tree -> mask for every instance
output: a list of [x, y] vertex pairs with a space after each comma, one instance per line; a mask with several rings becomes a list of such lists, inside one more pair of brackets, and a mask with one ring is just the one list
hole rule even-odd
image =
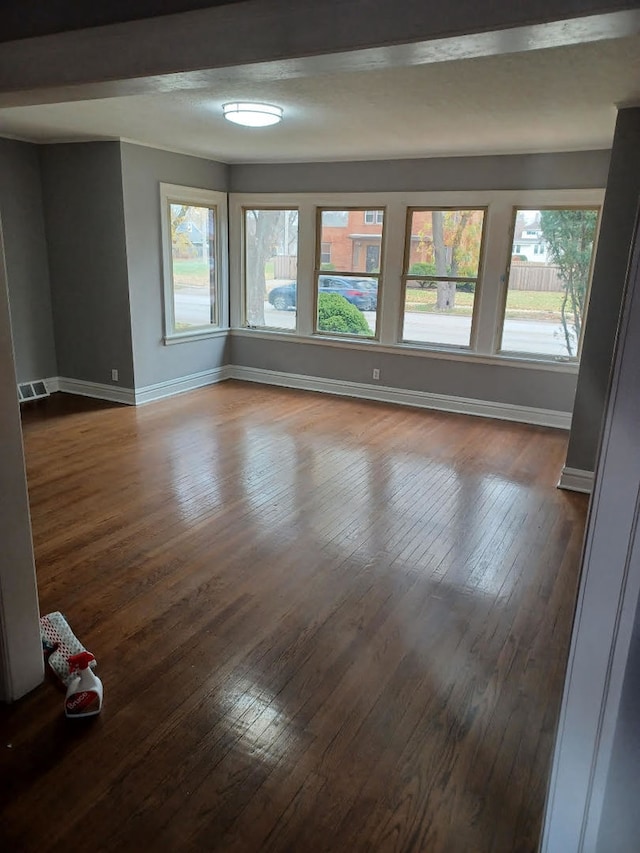
[[[418, 233], [419, 240], [418, 251], [422, 257], [421, 265], [433, 263], [434, 274], [437, 278], [437, 310], [448, 311], [454, 309], [457, 286], [456, 282], [451, 280], [460, 277], [476, 278], [477, 274], [481, 241], [482, 211], [466, 210], [432, 210], [424, 226]], [[431, 235], [425, 231], [430, 223]]]
[[597, 221], [597, 210], [543, 210], [541, 212], [540, 225], [544, 239], [547, 244], [551, 261], [558, 266], [558, 274], [563, 283], [564, 291], [561, 308], [561, 322], [568, 355], [573, 356], [577, 353], [583, 322], [587, 288]]
[[287, 257], [297, 253], [297, 218], [298, 214], [296, 210], [247, 210], [245, 219], [246, 237], [245, 275], [247, 284], [246, 293], [246, 308], [247, 324], [261, 326], [265, 325], [264, 306], [266, 295], [266, 284], [265, 267], [281, 246]]
[[181, 228], [185, 221], [191, 208], [187, 205], [175, 204], [170, 204], [171, 233], [172, 245], [175, 255], [185, 254], [192, 245], [188, 232]]
[[246, 307], [247, 321], [249, 325], [265, 326], [264, 311], [264, 305], [266, 293], [266, 284], [265, 271], [266, 263], [274, 256], [276, 249], [278, 232], [281, 226], [283, 211], [273, 210], [247, 210], [246, 215], [246, 273], [247, 289], [246, 296], [247, 302]]

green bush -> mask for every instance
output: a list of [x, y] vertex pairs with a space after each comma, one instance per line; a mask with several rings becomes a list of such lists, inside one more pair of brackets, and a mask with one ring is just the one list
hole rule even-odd
[[432, 288], [436, 286], [435, 282], [426, 277], [436, 275], [436, 267], [434, 262], [415, 262], [409, 267], [408, 275], [425, 276], [425, 279], [417, 281], [421, 288], [430, 287]]
[[419, 262], [414, 262], [409, 269], [409, 275], [431, 276], [436, 275], [436, 268], [435, 263]]
[[320, 269], [322, 270], [331, 271], [335, 271], [336, 268], [334, 263], [329, 262], [324, 262], [320, 264]]
[[318, 300], [318, 330], [325, 331], [371, 336], [372, 332], [363, 314], [344, 297], [338, 294], [320, 294]]

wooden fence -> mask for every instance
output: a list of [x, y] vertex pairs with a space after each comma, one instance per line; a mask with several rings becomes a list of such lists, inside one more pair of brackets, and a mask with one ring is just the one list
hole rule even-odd
[[[524, 291], [563, 292], [563, 280], [559, 277], [557, 266], [527, 262], [512, 261], [508, 288], [513, 290]], [[274, 267], [274, 279], [281, 280], [295, 280], [297, 276], [297, 256], [276, 255], [272, 260]]]
[[274, 265], [274, 279], [296, 279], [297, 275], [297, 256], [276, 255], [272, 258]]
[[530, 291], [559, 292], [563, 291], [563, 282], [559, 275], [557, 266], [527, 262], [512, 261], [509, 282], [509, 290]]

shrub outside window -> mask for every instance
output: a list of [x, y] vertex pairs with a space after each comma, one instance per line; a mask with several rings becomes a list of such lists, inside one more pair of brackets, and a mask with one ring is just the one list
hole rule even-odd
[[577, 361], [580, 352], [598, 223], [599, 208], [517, 208], [514, 213], [512, 250], [501, 337], [500, 352], [532, 355], [560, 360]]
[[470, 347], [475, 305], [475, 293], [480, 273], [485, 215], [485, 209], [410, 208], [408, 212], [403, 280], [404, 300], [401, 337], [403, 342]]
[[291, 331], [296, 329], [298, 241], [298, 211], [293, 209], [251, 208], [243, 210], [244, 226], [244, 279], [245, 323], [249, 328], [265, 328]]
[[[377, 333], [377, 317], [384, 228], [384, 209], [368, 210], [360, 208], [339, 209], [318, 209], [316, 270], [315, 275], [317, 301], [316, 332], [323, 333], [374, 338]], [[330, 263], [324, 260], [324, 247], [330, 243], [331, 257]]]

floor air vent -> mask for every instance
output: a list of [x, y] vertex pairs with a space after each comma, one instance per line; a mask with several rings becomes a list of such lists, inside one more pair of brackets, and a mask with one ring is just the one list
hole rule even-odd
[[48, 396], [49, 394], [44, 381], [39, 380], [32, 382], [18, 384], [19, 400], [21, 403], [29, 400], [39, 399]]

